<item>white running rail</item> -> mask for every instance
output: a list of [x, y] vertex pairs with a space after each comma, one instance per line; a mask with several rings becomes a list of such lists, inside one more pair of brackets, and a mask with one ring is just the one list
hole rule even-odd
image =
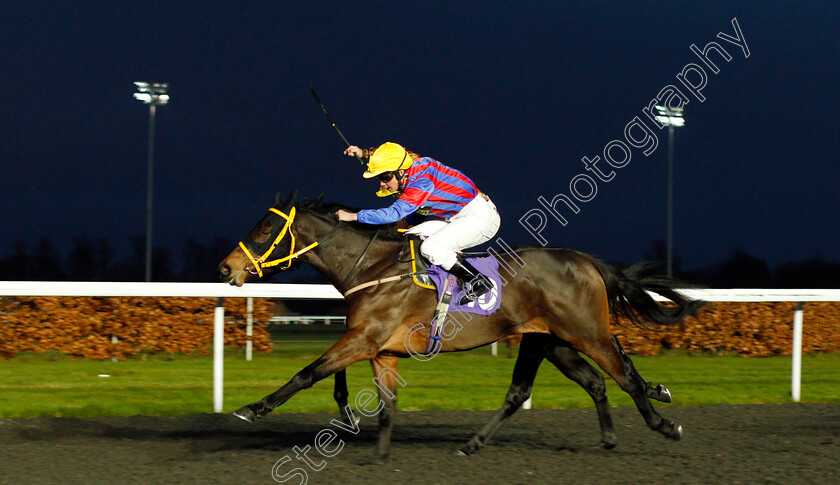
[[[223, 405], [223, 347], [224, 319], [223, 298], [236, 298], [343, 299], [342, 295], [329, 284], [266, 284], [252, 283], [239, 288], [223, 283], [170, 283], [148, 282], [58, 282], [0, 281], [0, 296], [90, 296], [113, 297], [209, 297], [218, 298], [214, 314], [214, 412], [221, 412]], [[712, 302], [798, 302], [793, 319], [792, 373], [791, 396], [794, 401], [799, 401], [801, 380], [802, 302], [840, 302], [840, 289], [692, 289], [680, 291], [687, 296]], [[667, 301], [657, 295], [652, 295], [659, 301]]]

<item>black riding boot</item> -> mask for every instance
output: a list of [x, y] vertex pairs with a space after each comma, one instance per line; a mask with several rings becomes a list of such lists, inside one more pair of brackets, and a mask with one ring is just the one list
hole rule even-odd
[[473, 301], [493, 288], [492, 282], [478, 271], [468, 262], [464, 258], [459, 256], [456, 262], [449, 271], [462, 281], [462, 287], [465, 296], [459, 301], [462, 306]]

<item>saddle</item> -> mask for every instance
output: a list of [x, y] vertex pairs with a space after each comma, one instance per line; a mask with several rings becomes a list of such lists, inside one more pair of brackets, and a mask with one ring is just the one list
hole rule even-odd
[[[421, 288], [430, 289], [435, 289], [437, 288], [433, 280], [428, 274], [429, 267], [432, 266], [431, 262], [420, 253], [419, 246], [422, 242], [420, 236], [412, 234], [404, 234], [409, 244], [412, 268], [413, 278], [414, 283]], [[475, 252], [467, 252], [461, 253], [464, 257], [471, 258], [480, 258], [489, 256], [492, 254], [484, 250]]]
[[[485, 305], [470, 303], [465, 306], [452, 302], [453, 294], [457, 295], [462, 283], [456, 279], [454, 274], [449, 273], [442, 268], [433, 265], [420, 253], [419, 248], [422, 240], [419, 236], [406, 234], [410, 251], [412, 270], [412, 277], [415, 284], [421, 288], [437, 290], [438, 296], [438, 303], [435, 308], [435, 313], [429, 325], [429, 336], [425, 352], [419, 355], [429, 358], [433, 357], [442, 347], [441, 332], [450, 311], [468, 312], [486, 315], [494, 313], [500, 307], [500, 296], [501, 286], [498, 273], [498, 263], [493, 259], [494, 265], [490, 264], [489, 272], [482, 270], [483, 274], [495, 281], [493, 293], [497, 296], [491, 296], [489, 301], [484, 301]], [[489, 252], [461, 253], [468, 258], [483, 258], [492, 256]]]

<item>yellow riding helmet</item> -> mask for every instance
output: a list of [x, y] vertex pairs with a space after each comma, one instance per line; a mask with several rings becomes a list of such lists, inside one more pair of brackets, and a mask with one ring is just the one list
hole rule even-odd
[[413, 162], [412, 158], [408, 154], [404, 147], [398, 144], [390, 142], [386, 142], [377, 148], [371, 156], [367, 165], [367, 170], [363, 174], [363, 178], [373, 178], [385, 172], [400, 170], [409, 168]]

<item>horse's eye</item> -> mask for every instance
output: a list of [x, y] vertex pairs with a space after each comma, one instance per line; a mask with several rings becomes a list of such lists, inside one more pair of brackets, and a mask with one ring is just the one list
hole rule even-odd
[[261, 224], [257, 232], [261, 235], [270, 235], [271, 233], [271, 225], [270, 223], [266, 221]]

